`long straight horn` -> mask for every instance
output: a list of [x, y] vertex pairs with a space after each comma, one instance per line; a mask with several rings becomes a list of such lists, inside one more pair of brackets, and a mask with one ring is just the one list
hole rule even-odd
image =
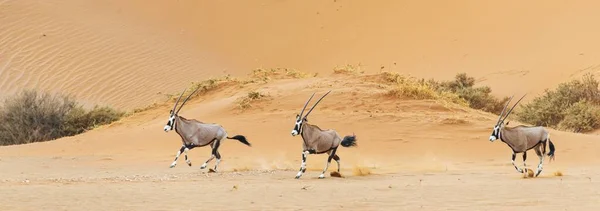
[[526, 94], [522, 96], [513, 106], [507, 113], [504, 118], [501, 122], [503, 122], [509, 115], [512, 111], [518, 104], [526, 95]]
[[305, 118], [310, 114], [312, 110], [316, 107], [321, 100], [331, 92], [331, 90], [329, 91], [320, 98], [307, 113], [304, 117]]
[[314, 96], [315, 94], [314, 92], [309, 99], [307, 101], [304, 106], [302, 110], [301, 111], [300, 116], [301, 118], [308, 104]]
[[179, 102], [181, 98], [187, 89], [186, 87], [182, 92], [178, 99], [177, 100], [172, 110], [172, 111], [176, 111], [174, 110], [176, 109]]
[[194, 93], [198, 90], [199, 90], [200, 87], [197, 88], [189, 95], [188, 96], [183, 102], [182, 104], [177, 111], [176, 114], [178, 114], [181, 109], [184, 105]]
[[501, 113], [500, 114], [496, 124], [499, 124], [503, 116], [505, 111], [506, 111], [506, 109], [513, 98], [514, 96], [513, 94], [506, 103]]

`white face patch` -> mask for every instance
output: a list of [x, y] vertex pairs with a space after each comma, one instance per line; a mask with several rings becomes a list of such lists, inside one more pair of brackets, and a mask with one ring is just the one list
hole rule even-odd
[[301, 129], [302, 119], [301, 121], [300, 117], [297, 117], [297, 118], [294, 129], [293, 129], [291, 133], [293, 137], [294, 136], [295, 136], [299, 134]]
[[499, 138], [498, 137], [500, 127], [499, 126], [495, 126], [493, 130], [492, 134], [489, 138], [490, 141], [494, 141]]
[[164, 130], [166, 132], [167, 132], [173, 129], [172, 126], [174, 122], [175, 117], [173, 114], [169, 119], [167, 124], [165, 125]]

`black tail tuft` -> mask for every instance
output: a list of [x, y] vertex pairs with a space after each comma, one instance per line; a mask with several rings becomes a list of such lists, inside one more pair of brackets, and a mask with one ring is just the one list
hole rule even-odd
[[229, 139], [233, 139], [237, 140], [246, 145], [251, 146], [251, 145], [247, 140], [245, 136], [241, 135], [236, 135], [232, 137], [226, 137]]
[[549, 160], [554, 160], [555, 156], [554, 158], [555, 154], [554, 156], [555, 151], [555, 147], [553, 143], [548, 139], [549, 145], [549, 153], [547, 155], [549, 156]]
[[346, 136], [345, 136], [341, 142], [341, 145], [344, 147], [348, 147], [357, 146], [356, 141], [357, 141], [356, 136], [357, 135], [351, 135], [353, 136], [348, 135]]

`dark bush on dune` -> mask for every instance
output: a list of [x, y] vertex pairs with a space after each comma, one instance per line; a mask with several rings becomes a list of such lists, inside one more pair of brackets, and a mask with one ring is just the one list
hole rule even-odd
[[504, 105], [509, 98], [507, 97], [500, 100], [490, 94], [492, 91], [490, 87], [485, 86], [479, 87], [475, 87], [475, 78], [467, 76], [467, 73], [458, 73], [453, 81], [449, 81], [439, 82], [431, 80], [429, 82], [433, 88], [439, 91], [445, 91], [453, 93], [457, 95], [461, 98], [467, 101], [471, 108], [493, 113], [498, 114], [502, 111]]
[[97, 107], [89, 111], [87, 111], [75, 101], [66, 96], [58, 95], [51, 95], [47, 93], [39, 93], [36, 91], [25, 91], [7, 99], [2, 107], [0, 107], [0, 145], [11, 145], [28, 143], [46, 141], [62, 137], [75, 135], [91, 129], [97, 126], [110, 123], [121, 118], [125, 114], [108, 107]]
[[600, 128], [600, 91], [598, 88], [599, 83], [592, 74], [587, 74], [580, 80], [574, 80], [570, 82], [562, 83], [554, 90], [546, 90], [542, 96], [536, 98], [531, 102], [522, 106], [521, 111], [517, 113], [520, 121], [526, 122], [535, 125], [555, 127], [561, 130], [576, 132], [586, 132]]

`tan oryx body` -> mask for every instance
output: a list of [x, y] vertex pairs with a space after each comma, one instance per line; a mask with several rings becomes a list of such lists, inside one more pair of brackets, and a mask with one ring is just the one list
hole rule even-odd
[[[547, 155], [550, 157], [550, 160], [554, 159], [555, 145], [551, 142], [549, 132], [544, 127], [538, 126], [525, 126], [521, 125], [513, 127], [509, 127], [504, 124], [504, 121], [524, 96], [523, 96], [503, 117], [504, 112], [512, 99], [509, 100], [502, 111], [489, 140], [492, 141], [499, 139], [508, 145], [512, 151], [512, 163], [516, 170], [521, 173], [527, 173], [526, 163], [527, 151], [534, 149], [540, 160], [535, 174], [536, 178], [541, 172], [543, 167], [544, 156], [546, 155], [546, 145], [549, 145], [549, 151]], [[518, 167], [515, 163], [516, 153], [523, 153], [524, 170]]]
[[324, 178], [324, 175], [328, 169], [332, 159], [335, 160], [338, 166], [338, 174], [340, 170], [340, 159], [336, 152], [339, 145], [346, 147], [356, 146], [356, 136], [347, 136], [342, 139], [336, 131], [330, 129], [326, 130], [322, 130], [318, 126], [309, 124], [308, 123], [307, 117], [316, 106], [330, 91], [329, 91], [317, 101], [304, 117], [301, 117], [306, 107], [314, 95], [311, 96], [304, 106], [300, 114], [296, 118], [296, 122], [294, 128], [291, 132], [292, 136], [301, 135], [303, 140], [302, 163], [299, 171], [295, 178], [299, 179], [306, 170], [306, 159], [308, 154], [321, 154], [325, 153], [329, 154], [326, 166], [321, 174], [318, 178]]
[[211, 157], [201, 166], [201, 169], [206, 168], [207, 164], [215, 158], [217, 159], [215, 166], [213, 170], [216, 171], [221, 158], [221, 156], [218, 150], [221, 143], [226, 139], [235, 139], [246, 145], [250, 146], [245, 137], [241, 135], [237, 135], [233, 137], [228, 137], [227, 133], [223, 127], [217, 124], [204, 123], [194, 119], [187, 119], [178, 115], [179, 112], [188, 99], [194, 94], [196, 90], [187, 97], [177, 111], [174, 111], [181, 97], [185, 91], [185, 89], [177, 100], [173, 109], [170, 113], [170, 117], [168, 122], [163, 129], [167, 132], [174, 129], [181, 138], [183, 143], [174, 160], [170, 167], [172, 168], [176, 166], [176, 163], [181, 153], [185, 153], [186, 163], [191, 167], [191, 162], [188, 158], [187, 152], [191, 149], [208, 145], [210, 145], [212, 149]]

